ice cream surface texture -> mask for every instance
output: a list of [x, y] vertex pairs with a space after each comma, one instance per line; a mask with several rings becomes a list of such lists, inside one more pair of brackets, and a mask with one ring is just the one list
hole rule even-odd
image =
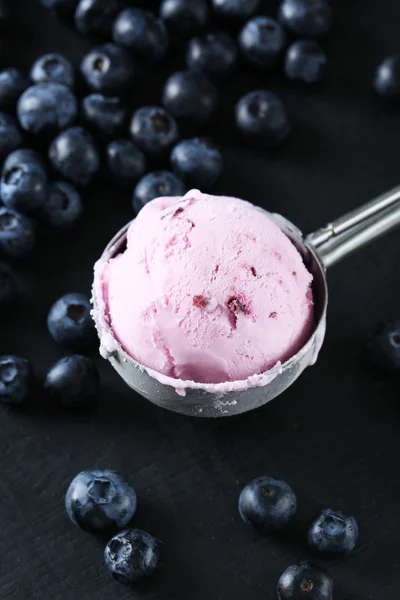
[[203, 383], [216, 383], [243, 380], [266, 371], [290, 358], [307, 342], [314, 328], [314, 315], [310, 276], [297, 249], [268, 214], [247, 202], [236, 198], [210, 196], [193, 189], [183, 197], [167, 197], [155, 199], [144, 207], [128, 228], [126, 250], [95, 267], [95, 289], [100, 287], [107, 321], [115, 337], [127, 354], [144, 366], [172, 378]]

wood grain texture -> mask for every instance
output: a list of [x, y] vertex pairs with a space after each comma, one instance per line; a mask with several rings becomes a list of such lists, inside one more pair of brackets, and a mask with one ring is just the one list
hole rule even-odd
[[[5, 600], [122, 600], [136, 598], [147, 600], [273, 600], [278, 576], [290, 563], [312, 556], [306, 545], [307, 526], [320, 508], [328, 506], [353, 514], [360, 524], [360, 541], [350, 560], [323, 561], [336, 582], [335, 600], [397, 600], [400, 587], [398, 542], [400, 479], [398, 473], [400, 445], [399, 378], [380, 375], [369, 368], [363, 354], [366, 332], [377, 319], [399, 317], [400, 282], [398, 264], [400, 257], [399, 232], [394, 233], [333, 269], [329, 276], [331, 294], [326, 342], [319, 361], [283, 396], [256, 412], [227, 420], [211, 421], [186, 418], [157, 409], [129, 391], [105, 362], [97, 358], [102, 380], [101, 403], [96, 411], [86, 415], [59, 413], [47, 406], [39, 387], [33, 403], [27, 410], [0, 410], [0, 599]], [[222, 108], [215, 125], [206, 129], [223, 148], [226, 168], [215, 192], [241, 196], [287, 216], [307, 232], [399, 182], [400, 116], [374, 99], [370, 86], [375, 65], [388, 53], [398, 51], [399, 2], [391, 0], [379, 5], [373, 0], [334, 3], [336, 26], [327, 46], [330, 63], [330, 79], [321, 91], [311, 91], [286, 83], [282, 77], [243, 69], [222, 89]], [[89, 291], [93, 263], [109, 239], [132, 216], [129, 194], [118, 193], [100, 183], [85, 194], [86, 217], [76, 234], [43, 239], [31, 262], [17, 270], [24, 294], [15, 310], [0, 315], [0, 353], [17, 353], [31, 359], [39, 380], [63, 353], [51, 340], [45, 328], [46, 312], [55, 298], [69, 291]], [[137, 490], [140, 505], [133, 524], [149, 531], [162, 542], [162, 568], [154, 578], [130, 590], [111, 581], [103, 569], [104, 540], [76, 531], [64, 514], [64, 494], [69, 483], [79, 470], [95, 467], [122, 471]], [[12, 0], [13, 30], [4, 44], [3, 64], [27, 68], [44, 51], [62, 51], [77, 63], [91, 43], [57, 22], [33, 0]], [[242, 147], [233, 130], [233, 103], [246, 91], [266, 86], [281, 92], [293, 121], [293, 137], [275, 153], [263, 154]], [[284, 534], [263, 538], [245, 526], [237, 514], [237, 499], [243, 484], [264, 473], [287, 480], [297, 493], [299, 509], [293, 524]], [[183, 66], [179, 56], [138, 85], [136, 105], [160, 102], [162, 83], [169, 69]], [[273, 13], [277, 2], [264, 2], [268, 12]]]

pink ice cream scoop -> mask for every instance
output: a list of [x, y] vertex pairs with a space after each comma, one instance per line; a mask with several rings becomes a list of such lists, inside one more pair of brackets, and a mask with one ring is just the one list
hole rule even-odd
[[159, 198], [145, 207], [134, 222], [123, 227], [108, 244], [96, 265], [93, 289], [93, 315], [100, 339], [100, 351], [132, 389], [159, 406], [187, 415], [206, 417], [218, 417], [239, 414], [259, 407], [280, 395], [317, 359], [325, 334], [328, 297], [326, 270], [353, 252], [397, 227], [400, 223], [400, 185], [384, 194], [351, 211], [305, 237], [299, 229], [281, 215], [268, 213], [241, 200], [208, 196], [192, 190], [183, 198]]
[[174, 379], [210, 384], [243, 380], [265, 372], [294, 355], [309, 339], [315, 325], [311, 286], [312, 278], [295, 246], [266, 212], [245, 201], [236, 198], [210, 196], [193, 189], [183, 197], [158, 198], [145, 206], [129, 227], [126, 250], [96, 267], [95, 287], [100, 288], [108, 325], [125, 352], [146, 368]]

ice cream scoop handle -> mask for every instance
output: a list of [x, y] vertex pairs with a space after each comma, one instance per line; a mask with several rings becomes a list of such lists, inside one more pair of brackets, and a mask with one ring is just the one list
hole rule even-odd
[[390, 191], [339, 218], [321, 229], [311, 234], [306, 237], [306, 244], [312, 246], [316, 251], [326, 268], [330, 267], [348, 255], [400, 225], [400, 185]]

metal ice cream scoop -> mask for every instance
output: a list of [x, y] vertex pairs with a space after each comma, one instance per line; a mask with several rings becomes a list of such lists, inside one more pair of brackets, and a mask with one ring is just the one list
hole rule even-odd
[[[254, 409], [270, 401], [289, 387], [307, 367], [315, 362], [324, 338], [328, 297], [326, 269], [354, 251], [393, 229], [400, 224], [400, 186], [350, 212], [305, 238], [297, 227], [280, 215], [267, 213], [280, 227], [291, 240], [302, 256], [306, 267], [313, 275], [312, 285], [315, 308], [315, 330], [305, 345], [287, 361], [258, 376], [256, 383], [249, 381], [247, 389], [232, 389], [223, 393], [209, 392], [209, 384], [187, 382], [183, 389], [180, 384], [139, 364], [123, 350], [115, 339], [111, 328], [104, 317], [104, 305], [95, 290], [93, 294], [94, 318], [100, 339], [100, 352], [112, 365], [129, 386], [145, 398], [164, 408], [190, 416], [213, 417], [230, 416]], [[109, 243], [102, 256], [102, 260], [106, 261], [124, 250], [126, 243], [126, 236], [130, 222]], [[235, 388], [235, 382], [230, 382], [229, 388]]]

